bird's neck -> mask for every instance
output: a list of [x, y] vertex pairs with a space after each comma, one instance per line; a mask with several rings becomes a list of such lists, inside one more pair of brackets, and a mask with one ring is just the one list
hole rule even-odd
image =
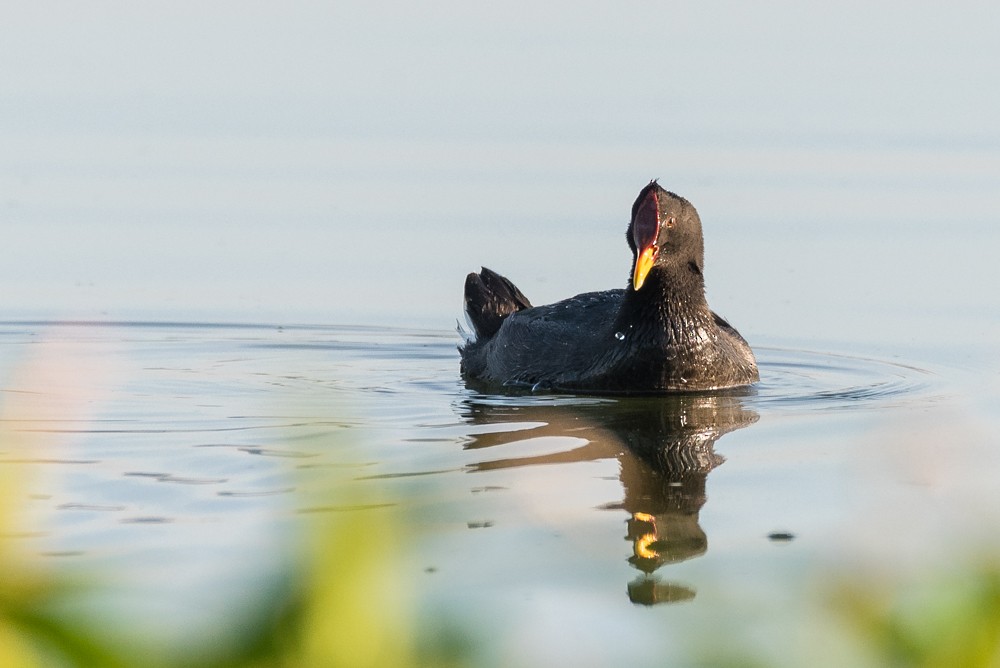
[[628, 287], [618, 317], [617, 328], [630, 327], [640, 339], [659, 345], [687, 346], [697, 344], [698, 340], [715, 327], [714, 319], [706, 301], [703, 280], [700, 275], [684, 270], [674, 273], [662, 267], [654, 267], [647, 277], [643, 287], [638, 291]]

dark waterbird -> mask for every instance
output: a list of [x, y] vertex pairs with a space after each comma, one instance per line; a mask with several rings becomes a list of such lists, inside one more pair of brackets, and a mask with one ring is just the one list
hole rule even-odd
[[663, 189], [654, 180], [641, 190], [633, 205], [626, 237], [634, 258], [628, 288], [581, 294], [550, 305], [534, 307], [511, 281], [488, 269], [468, 275], [465, 285], [465, 310], [475, 336], [461, 350], [461, 369], [467, 379], [491, 385], [517, 386], [556, 391], [614, 394], [639, 394], [715, 390], [746, 386], [760, 379], [753, 352], [738, 331], [710, 309], [705, 298], [703, 235], [698, 213], [686, 199]]

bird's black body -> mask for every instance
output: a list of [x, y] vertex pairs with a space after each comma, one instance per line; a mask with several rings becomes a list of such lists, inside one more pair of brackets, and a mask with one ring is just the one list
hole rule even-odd
[[733, 327], [709, 309], [704, 295], [702, 235], [699, 217], [691, 203], [651, 183], [638, 194], [627, 235], [633, 254], [633, 280], [628, 288], [582, 294], [550, 305], [534, 307], [509, 280], [485, 268], [466, 277], [465, 308], [476, 337], [461, 349], [461, 370], [467, 378], [495, 385], [535, 386], [556, 391], [613, 394], [640, 394], [724, 389], [749, 385], [759, 378], [754, 356], [747, 342]]

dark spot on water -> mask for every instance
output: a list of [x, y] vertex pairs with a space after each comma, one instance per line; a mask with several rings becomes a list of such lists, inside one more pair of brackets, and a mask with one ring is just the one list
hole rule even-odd
[[62, 510], [104, 511], [113, 512], [122, 511], [126, 509], [126, 506], [120, 505], [103, 505], [80, 503], [65, 503], [58, 506], [57, 509]]
[[304, 458], [317, 456], [314, 454], [291, 451], [287, 451], [258, 447], [238, 447], [237, 450], [250, 454], [255, 455], [271, 457], [294, 458]]
[[167, 482], [191, 485], [197, 485], [220, 484], [229, 481], [224, 478], [197, 478], [181, 477], [170, 474], [162, 473], [140, 472], [126, 472], [122, 476], [131, 477], [141, 477], [154, 479], [160, 482]]
[[416, 477], [449, 473], [461, 470], [462, 469], [438, 469], [434, 470], [388, 473], [364, 476], [355, 479], [360, 481], [369, 480], [391, 479]]
[[782, 543], [790, 542], [795, 539], [795, 535], [791, 532], [777, 531], [768, 534], [768, 539], [773, 542], [777, 542]]
[[296, 490], [293, 486], [288, 488], [284, 488], [272, 490], [254, 491], [232, 491], [226, 490], [217, 492], [218, 496], [226, 497], [241, 498], [264, 497], [291, 493]]
[[485, 528], [489, 528], [494, 525], [494, 521], [483, 521], [479, 522], [468, 522], [467, 527], [471, 529]]
[[191, 485], [198, 485], [221, 484], [227, 482], [229, 479], [221, 478], [194, 478], [180, 477], [172, 475], [165, 475], [158, 480], [161, 482], [168, 482]]
[[382, 503], [380, 504], [335, 505], [309, 507], [300, 509], [294, 512], [301, 514], [326, 513], [329, 512], [352, 512], [377, 509], [382, 509], [396, 506], [396, 503]]

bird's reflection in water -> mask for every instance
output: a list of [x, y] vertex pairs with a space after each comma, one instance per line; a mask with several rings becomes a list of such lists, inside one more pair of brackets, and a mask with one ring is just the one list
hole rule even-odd
[[[619, 502], [607, 504], [606, 509], [622, 509], [630, 513], [626, 537], [633, 549], [628, 562], [642, 573], [627, 585], [630, 600], [642, 605], [689, 600], [695, 596], [694, 590], [682, 584], [662, 580], [654, 574], [661, 567], [705, 554], [709, 541], [699, 524], [699, 513], [706, 499], [706, 475], [725, 460], [714, 451], [715, 442], [725, 433], [751, 425], [758, 419], [757, 413], [747, 407], [741, 394], [692, 394], [660, 397], [611, 399], [539, 398], [534, 397], [490, 399], [482, 397], [465, 400], [462, 410], [465, 418], [478, 425], [519, 423], [517, 431], [499, 430], [474, 435], [467, 448], [482, 448], [516, 442], [526, 437], [568, 436], [586, 440], [581, 446], [567, 451], [537, 456], [483, 461], [474, 467], [483, 470], [552, 463], [565, 463], [617, 457], [625, 497]], [[524, 423], [534, 423], [538, 426], [524, 431]]]

